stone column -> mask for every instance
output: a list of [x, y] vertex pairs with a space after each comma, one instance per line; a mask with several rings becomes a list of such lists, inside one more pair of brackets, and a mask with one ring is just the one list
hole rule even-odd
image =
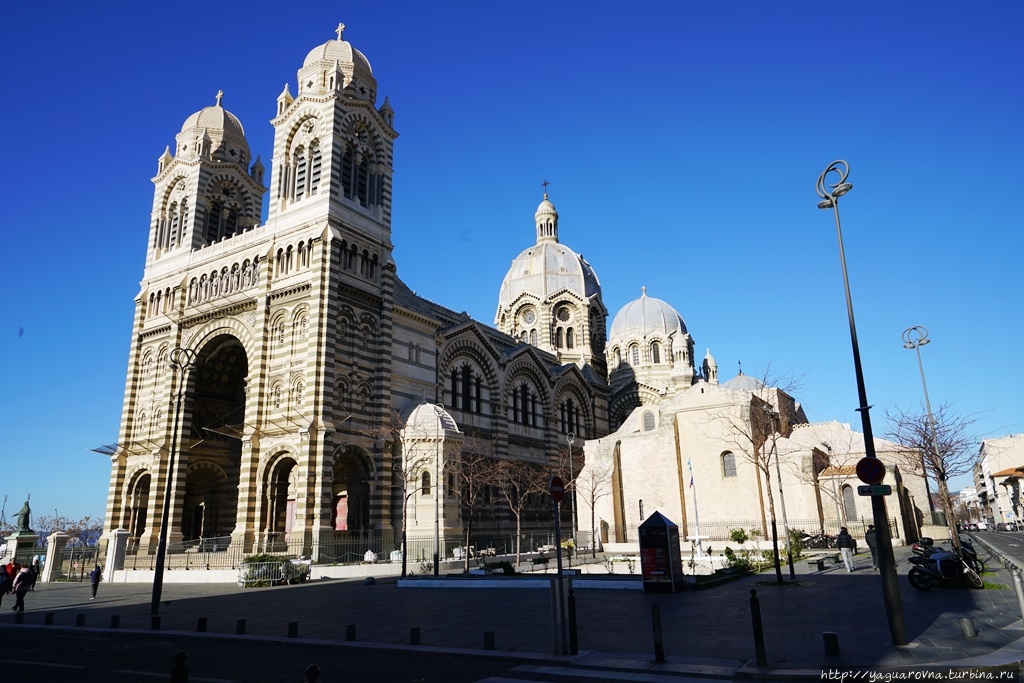
[[119, 528], [111, 532], [112, 537], [108, 539], [106, 559], [106, 563], [103, 567], [103, 573], [102, 580], [109, 583], [113, 578], [114, 571], [123, 570], [129, 533], [127, 529]]
[[53, 532], [47, 539], [46, 557], [44, 566], [38, 579], [43, 582], [50, 582], [55, 580], [59, 577], [62, 554], [67, 545], [69, 538], [68, 534], [61, 532]]

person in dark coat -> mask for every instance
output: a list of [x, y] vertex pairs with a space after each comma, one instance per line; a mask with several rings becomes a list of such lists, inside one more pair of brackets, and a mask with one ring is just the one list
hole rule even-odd
[[0, 602], [2, 602], [2, 597], [11, 591], [11, 581], [7, 571], [6, 565], [0, 565]]
[[872, 566], [874, 570], [878, 570], [877, 551], [877, 542], [876, 531], [874, 525], [870, 525], [865, 533], [865, 541], [870, 550], [872, 561]]
[[840, 550], [847, 572], [851, 572], [854, 570], [853, 559], [853, 552], [855, 545], [853, 539], [848, 532], [846, 527], [842, 527], [836, 541], [836, 547]]
[[16, 602], [12, 610], [19, 612], [24, 612], [24, 595], [31, 589], [32, 583], [32, 576], [29, 567], [24, 567], [19, 572], [15, 578], [13, 584], [12, 589], [16, 596]]
[[90, 599], [94, 600], [96, 596], [99, 583], [101, 582], [102, 572], [100, 566], [96, 565], [94, 569], [89, 574], [90, 579], [92, 596]]

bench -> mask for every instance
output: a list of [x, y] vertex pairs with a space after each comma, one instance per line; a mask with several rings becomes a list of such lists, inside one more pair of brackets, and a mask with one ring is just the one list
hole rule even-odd
[[825, 567], [825, 557], [819, 557], [806, 560], [809, 566], [814, 567], [819, 571], [823, 571]]

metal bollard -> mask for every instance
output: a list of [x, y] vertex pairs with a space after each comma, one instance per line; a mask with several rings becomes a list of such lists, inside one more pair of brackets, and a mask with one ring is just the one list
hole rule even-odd
[[1022, 580], [1020, 570], [1012, 569], [1011, 575], [1018, 605], [1022, 619], [1024, 619], [1024, 585], [1022, 585]]
[[174, 657], [174, 663], [171, 670], [171, 683], [188, 683], [189, 679], [189, 671], [186, 664], [187, 658], [187, 653], [183, 650], [177, 652]]
[[76, 627], [84, 627], [86, 622], [86, 614], [77, 614], [75, 623]]
[[410, 627], [410, 645], [420, 645], [421, 640], [420, 635], [420, 627]]
[[567, 617], [569, 630], [569, 654], [578, 655], [578, 638], [576, 608], [576, 601], [571, 581], [570, 580], [568, 594], [568, 602], [567, 607], [568, 613]]
[[652, 604], [652, 618], [654, 641], [656, 662], [665, 662], [665, 656], [663, 640], [663, 636], [659, 604]]
[[835, 632], [823, 632], [822, 635], [826, 655], [833, 656], [838, 656], [841, 654], [839, 644], [838, 634]]
[[54, 613], [45, 613], [44, 616], [44, 625], [53, 625], [54, 621]]
[[966, 637], [970, 638], [975, 637], [978, 635], [972, 618], [966, 617], [961, 617], [959, 621], [962, 633]]
[[202, 617], [197, 619], [197, 632], [206, 632], [207, 630], [208, 621], [206, 617]]
[[288, 638], [294, 638], [298, 637], [298, 622], [289, 622], [288, 627]]
[[320, 669], [318, 665], [314, 664], [311, 664], [305, 668], [306, 683], [317, 683], [318, 678], [320, 673]]
[[161, 630], [161, 618], [158, 614], [151, 617], [151, 630]]
[[116, 629], [120, 627], [120, 615], [112, 615], [110, 622], [110, 629]]
[[345, 637], [345, 641], [356, 641], [356, 625], [352, 624], [346, 625]]
[[750, 589], [751, 596], [750, 601], [753, 629], [757, 666], [766, 666], [767, 664], [762, 623], [759, 602], [756, 589]]
[[238, 619], [236, 622], [236, 634], [242, 635], [246, 633], [246, 619]]
[[484, 650], [495, 650], [495, 631], [485, 631], [483, 635], [484, 645], [483, 644]]

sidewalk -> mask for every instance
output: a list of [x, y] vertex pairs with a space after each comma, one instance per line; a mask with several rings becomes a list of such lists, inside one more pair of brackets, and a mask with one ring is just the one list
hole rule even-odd
[[[895, 549], [909, 646], [891, 645], [878, 572], [872, 571], [868, 554], [856, 556], [857, 571], [848, 574], [841, 563], [818, 572], [805, 561], [797, 562], [798, 585], [774, 586], [774, 574], [747, 577], [712, 589], [668, 594], [580, 588], [576, 590], [580, 656], [553, 657], [549, 592], [542, 589], [399, 588], [395, 579], [376, 582], [326, 580], [298, 586], [246, 589], [225, 585], [164, 583], [160, 629], [196, 633], [199, 618], [206, 618], [208, 633], [235, 636], [238, 619], [244, 619], [246, 635], [287, 639], [291, 622], [297, 622], [297, 638], [332, 641], [347, 646], [409, 647], [411, 628], [420, 628], [421, 650], [440, 648], [590, 666], [725, 676], [815, 677], [828, 668], [991, 666], [1024, 660], [1024, 630], [1009, 574], [981, 551], [989, 571], [984, 578], [988, 584], [1002, 584], [1006, 589], [935, 588], [928, 592], [915, 591], [906, 580], [908, 548]], [[151, 587], [144, 584], [102, 584], [96, 601], [90, 601], [88, 584], [39, 584], [27, 597], [23, 625], [43, 627], [45, 615], [51, 612], [54, 626], [74, 629], [78, 615], [84, 615], [86, 628], [109, 628], [115, 615], [121, 629], [150, 630]], [[750, 608], [750, 589], [757, 590], [763, 620], [767, 669], [749, 665], [755, 659]], [[652, 605], [659, 604], [668, 663], [655, 665], [651, 615]], [[826, 657], [821, 634], [827, 630], [837, 632], [842, 655]], [[0, 628], [15, 628], [11, 595], [0, 609]], [[979, 636], [970, 639], [961, 634], [960, 617], [972, 617]], [[495, 651], [484, 652], [484, 631], [494, 631]], [[356, 643], [345, 643], [347, 626], [355, 625]]]

